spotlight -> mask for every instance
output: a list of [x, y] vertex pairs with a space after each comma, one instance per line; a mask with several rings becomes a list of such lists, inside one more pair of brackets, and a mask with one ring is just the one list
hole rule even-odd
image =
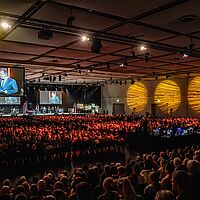
[[89, 73], [91, 73], [92, 72], [92, 68], [91, 68], [86, 71]]
[[106, 68], [109, 69], [110, 69], [110, 64], [108, 63]]
[[7, 29], [11, 28], [11, 26], [8, 22], [4, 21], [2, 23], [1, 21], [1, 26], [3, 29]]
[[87, 35], [83, 35], [82, 34], [81, 39], [82, 42], [89, 41], [89, 37], [85, 36]]
[[69, 16], [67, 19], [67, 26], [69, 27], [73, 27], [73, 21], [75, 20], [75, 16]]
[[167, 74], [166, 76], [166, 80], [167, 79], [171, 77], [171, 74]]
[[120, 67], [124, 67], [124, 63], [123, 61], [120, 65]]
[[101, 39], [95, 37], [92, 42], [91, 51], [93, 53], [99, 53], [101, 49]]
[[127, 59], [124, 59], [120, 65], [120, 67], [124, 67], [128, 66], [128, 64]]
[[146, 48], [143, 44], [140, 48], [141, 51], [146, 51], [147, 50], [147, 46]]
[[189, 56], [187, 54], [183, 54], [183, 58], [187, 58]]
[[148, 55], [145, 55], [145, 62], [148, 62], [149, 60], [149, 59]]
[[38, 33], [38, 39], [51, 40], [49, 39], [53, 38], [53, 33], [49, 28], [48, 26], [43, 26], [43, 27]]
[[135, 52], [133, 51], [131, 51], [132, 57], [135, 58], [136, 56]]
[[80, 64], [77, 64], [76, 67], [78, 69], [82, 68], [81, 67]]
[[57, 81], [56, 80], [56, 76], [53, 76], [53, 82]]
[[62, 76], [60, 74], [59, 76], [59, 81], [63, 80], [62, 79]]

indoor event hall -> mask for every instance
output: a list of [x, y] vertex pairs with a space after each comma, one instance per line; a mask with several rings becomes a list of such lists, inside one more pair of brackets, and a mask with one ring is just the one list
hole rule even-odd
[[200, 0], [35, 0], [0, 0], [0, 200], [200, 200]]

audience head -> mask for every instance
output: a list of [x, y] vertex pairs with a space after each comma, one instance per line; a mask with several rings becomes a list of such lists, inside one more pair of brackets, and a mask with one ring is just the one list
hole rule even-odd
[[176, 200], [176, 198], [174, 194], [172, 194], [174, 193], [168, 190], [161, 190], [157, 192], [155, 198], [155, 200]]
[[188, 173], [188, 172], [180, 170], [178, 170], [174, 172], [172, 179], [172, 190], [176, 193], [174, 194], [179, 195], [180, 193], [190, 191], [191, 187], [191, 177]]
[[77, 183], [76, 188], [77, 200], [91, 200], [92, 196], [92, 188], [91, 184], [90, 184], [86, 182], [82, 182], [78, 184]]

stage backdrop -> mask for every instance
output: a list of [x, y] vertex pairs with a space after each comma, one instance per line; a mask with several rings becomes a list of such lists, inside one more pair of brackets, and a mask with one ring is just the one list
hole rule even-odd
[[[80, 103], [89, 104], [94, 103], [99, 106], [101, 107], [101, 88], [96, 86], [87, 86], [89, 87], [83, 86], [66, 86], [61, 90], [60, 90], [62, 98], [62, 104], [58, 105], [59, 104], [49, 104], [48, 100], [46, 104], [42, 100], [42, 104], [47, 106], [51, 105], [55, 105], [61, 107], [67, 112], [68, 108], [72, 108], [74, 103]], [[41, 95], [41, 91], [48, 93], [47, 90], [51, 91], [51, 92], [55, 91], [55, 87], [48, 89], [47, 87], [43, 86], [38, 87], [36, 86], [28, 86], [30, 87], [26, 87], [26, 94], [25, 99], [28, 103], [28, 108], [31, 109], [36, 108], [34, 107], [38, 104], [36, 103], [40, 104], [42, 96]], [[59, 88], [58, 91], [59, 93]]]

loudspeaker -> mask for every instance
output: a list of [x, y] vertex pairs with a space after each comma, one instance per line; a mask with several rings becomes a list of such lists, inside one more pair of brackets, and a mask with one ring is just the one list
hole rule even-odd
[[94, 37], [91, 48], [91, 52], [95, 53], [99, 53], [101, 48], [101, 39], [95, 38]]

